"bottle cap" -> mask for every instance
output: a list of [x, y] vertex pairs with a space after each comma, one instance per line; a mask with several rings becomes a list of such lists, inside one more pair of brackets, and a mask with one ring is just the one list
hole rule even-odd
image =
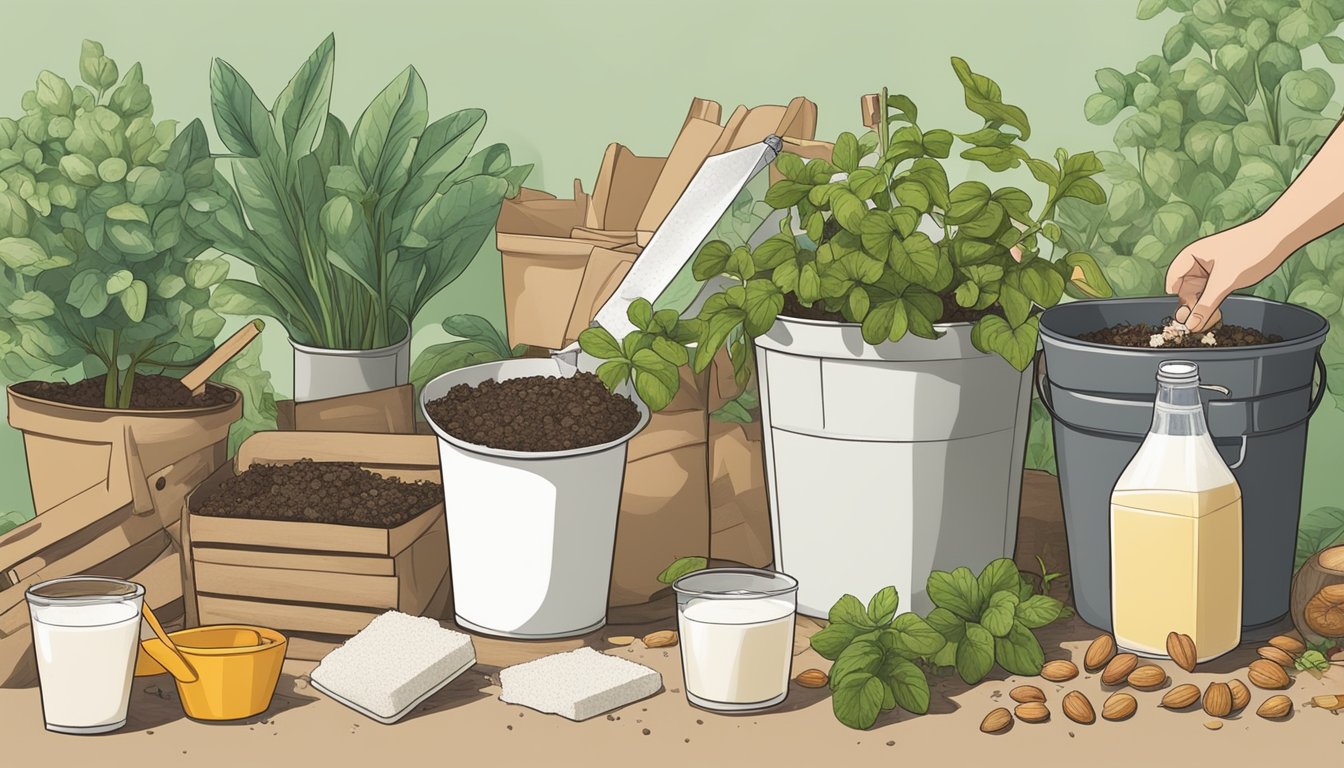
[[1160, 383], [1175, 384], [1196, 383], [1199, 379], [1199, 372], [1198, 365], [1189, 361], [1174, 360], [1161, 362], [1158, 368], [1157, 379]]

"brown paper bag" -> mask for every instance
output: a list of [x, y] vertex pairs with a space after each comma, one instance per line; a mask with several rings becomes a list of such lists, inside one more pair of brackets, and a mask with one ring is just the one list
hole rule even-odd
[[[765, 476], [762, 423], [759, 409], [752, 409], [753, 422], [744, 424], [722, 422], [709, 418], [708, 477], [711, 515], [709, 556], [713, 559], [735, 562], [754, 567], [763, 567], [773, 562], [773, 544]], [[735, 381], [731, 363], [725, 351], [719, 351], [710, 368], [708, 408], [712, 412], [741, 394], [742, 390]], [[749, 386], [755, 391], [756, 383], [754, 377]]]
[[604, 248], [595, 248], [589, 258], [565, 335], [566, 343], [577, 340], [579, 334], [590, 326], [592, 320], [605, 302], [611, 297], [631, 267], [636, 257], [631, 254]]
[[415, 415], [414, 388], [410, 384], [375, 391], [299, 403], [289, 400], [277, 402], [277, 428], [285, 431], [324, 432], [344, 432], [410, 434], [415, 432]]
[[680, 368], [680, 389], [675, 399], [661, 412], [653, 414], [648, 425], [629, 444], [616, 537], [609, 605], [613, 607], [643, 604], [668, 587], [657, 580], [657, 576], [678, 557], [704, 555], [709, 549], [709, 510], [706, 443], [708, 424], [706, 405], [708, 372], [697, 375], [687, 367]]
[[648, 199], [663, 171], [666, 158], [637, 156], [623, 145], [613, 143], [608, 146], [602, 162], [583, 226], [589, 229], [621, 231], [641, 229], [640, 218]]

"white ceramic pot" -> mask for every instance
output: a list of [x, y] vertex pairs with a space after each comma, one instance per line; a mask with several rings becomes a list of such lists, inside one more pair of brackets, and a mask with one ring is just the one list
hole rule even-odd
[[350, 350], [310, 347], [290, 340], [294, 353], [294, 401], [302, 402], [367, 392], [403, 385], [409, 382], [410, 360], [410, 333], [401, 342], [387, 347], [369, 350]]
[[821, 618], [846, 592], [864, 600], [883, 587], [893, 584], [900, 593], [902, 610], [926, 611], [933, 607], [925, 592], [929, 571], [966, 566], [976, 571], [996, 558], [1013, 556], [1029, 417], [1032, 371], [1018, 372], [998, 356], [981, 353], [971, 344], [971, 325], [962, 323], [936, 326], [945, 334], [935, 341], [912, 337], [874, 347], [863, 341], [859, 325], [780, 318], [766, 335], [756, 339], [767, 476], [777, 568], [799, 579], [798, 611]]
[[[609, 443], [568, 451], [526, 452], [499, 450], [469, 443], [445, 432], [426, 414], [427, 420], [438, 436], [450, 552], [455, 618], [458, 624], [472, 631], [509, 638], [542, 639], [583, 635], [605, 625], [616, 529], [628, 443], [649, 422], [648, 408], [635, 397], [641, 419], [629, 433]], [[549, 358], [520, 358], [466, 367], [440, 376], [423, 387], [420, 407], [458, 385], [533, 376], [572, 376], [573, 367]]]

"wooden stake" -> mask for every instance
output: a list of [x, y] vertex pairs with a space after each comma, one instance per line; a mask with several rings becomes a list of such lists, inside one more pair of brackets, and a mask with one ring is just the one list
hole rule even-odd
[[252, 341], [256, 338], [264, 327], [263, 321], [258, 319], [247, 324], [216, 348], [214, 352], [181, 379], [182, 385], [191, 391], [194, 396], [204, 394], [207, 380], [221, 367], [240, 352]]

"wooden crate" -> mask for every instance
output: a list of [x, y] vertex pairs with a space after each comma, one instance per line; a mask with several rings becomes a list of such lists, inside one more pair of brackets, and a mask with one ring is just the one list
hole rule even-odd
[[189, 620], [200, 624], [243, 623], [267, 626], [283, 632], [347, 636], [362, 630], [374, 617], [390, 609], [441, 619], [448, 594], [448, 545], [442, 501], [402, 525], [389, 529], [306, 522], [210, 517], [195, 513], [226, 478], [255, 464], [289, 463], [304, 457], [320, 462], [352, 461], [383, 476], [440, 482], [436, 438], [429, 436], [326, 432], [260, 432], [242, 443], [233, 467], [223, 467], [202, 483], [187, 500], [183, 540], [190, 554], [187, 606]]

